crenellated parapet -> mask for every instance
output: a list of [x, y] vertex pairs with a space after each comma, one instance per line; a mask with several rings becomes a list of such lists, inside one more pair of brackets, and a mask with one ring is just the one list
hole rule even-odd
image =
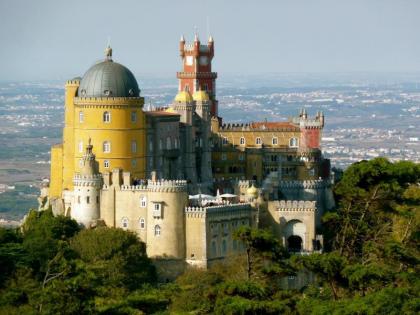
[[224, 123], [219, 127], [219, 131], [278, 131], [293, 132], [297, 132], [300, 130], [298, 126], [292, 124], [292, 123], [285, 122], [283, 123], [276, 123], [273, 127], [273, 124], [267, 123], [266, 124], [262, 123]]
[[237, 183], [238, 187], [241, 188], [248, 188], [252, 186], [250, 185], [252, 185], [254, 181], [250, 180], [238, 180]]
[[219, 205], [212, 206], [206, 207], [186, 207], [184, 212], [187, 218], [194, 218], [199, 217], [203, 218], [209, 216], [209, 215], [214, 216], [219, 216], [234, 215], [243, 214], [243, 212], [247, 212], [247, 213], [252, 211], [252, 206], [248, 203], [237, 203], [239, 204]]
[[81, 107], [91, 107], [100, 106], [104, 108], [108, 107], [119, 106], [127, 107], [134, 106], [142, 106], [144, 103], [144, 97], [74, 97], [74, 105]]
[[120, 185], [120, 190], [123, 191], [147, 191], [147, 185], [122, 185], [121, 187]]
[[279, 188], [282, 189], [323, 189], [331, 186], [331, 184], [330, 180], [326, 179], [320, 179], [318, 180], [307, 180], [299, 181], [301, 180], [280, 181], [279, 184]]
[[278, 211], [289, 211], [308, 212], [315, 212], [316, 210], [316, 201], [291, 200], [279, 200], [277, 201], [272, 201], [273, 205], [277, 210]]
[[99, 187], [102, 185], [102, 175], [100, 174], [83, 175], [78, 173], [77, 172], [73, 178], [74, 187], [75, 186], [80, 187], [84, 186]]
[[159, 192], [187, 192], [188, 185], [186, 180], [158, 180], [154, 181], [148, 181], [147, 188], [148, 191]]

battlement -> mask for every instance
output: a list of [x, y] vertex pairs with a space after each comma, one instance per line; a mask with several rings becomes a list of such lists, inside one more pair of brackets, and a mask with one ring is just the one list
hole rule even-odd
[[307, 211], [312, 212], [316, 211], [316, 201], [291, 200], [280, 200], [278, 201], [272, 201], [278, 212], [279, 211]]
[[254, 181], [250, 180], [238, 180], [237, 183], [238, 187], [241, 188], [246, 188], [251, 187], [251, 186]]
[[100, 186], [102, 182], [102, 176], [101, 174], [83, 175], [76, 173], [73, 178], [73, 182], [75, 186], [79, 186], [79, 187], [83, 186], [87, 186], [96, 187]]
[[205, 217], [209, 215], [232, 215], [240, 213], [242, 211], [252, 211], [252, 206], [248, 203], [238, 203], [236, 204], [230, 204], [226, 205], [226, 204], [210, 206], [206, 207], [185, 207], [184, 211], [187, 217]]
[[121, 186], [120, 187], [121, 191], [147, 191], [147, 185], [123, 185]]
[[220, 126], [219, 131], [281, 131], [296, 132], [300, 130], [299, 127], [289, 122], [253, 122], [251, 123], [225, 123]]
[[157, 180], [155, 181], [149, 180], [147, 185], [147, 189], [150, 191], [161, 192], [176, 192], [187, 191], [187, 187], [188, 185], [186, 180]]
[[320, 189], [328, 187], [332, 184], [331, 183], [329, 179], [321, 179], [317, 180], [305, 180], [301, 181], [297, 180], [285, 181], [280, 181], [279, 184], [279, 188], [282, 189]]
[[68, 85], [78, 85], [76, 86], [80, 85], [81, 78], [73, 78], [75, 79], [67, 80], [65, 84]]

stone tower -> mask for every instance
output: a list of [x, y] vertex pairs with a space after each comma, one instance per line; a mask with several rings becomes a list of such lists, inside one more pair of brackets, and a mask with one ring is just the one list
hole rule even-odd
[[91, 222], [100, 218], [100, 190], [102, 186], [102, 176], [99, 172], [98, 168], [98, 164], [95, 159], [95, 156], [92, 151], [93, 146], [91, 144], [89, 139], [89, 143], [86, 147], [86, 151], [81, 160], [80, 161], [80, 171], [75, 174], [73, 179], [74, 191], [73, 200], [71, 208], [71, 217], [81, 224], [85, 227], [90, 227]]
[[193, 44], [186, 44], [184, 37], [182, 35], [180, 42], [180, 55], [182, 59], [183, 67], [182, 71], [177, 73], [177, 77], [179, 80], [179, 91], [188, 91], [191, 93], [201, 90], [206, 91], [210, 97], [211, 105], [211, 116], [218, 116], [218, 103], [216, 99], [216, 82], [217, 74], [216, 72], [212, 72], [211, 63], [214, 56], [214, 42], [212, 37], [210, 36], [206, 45], [202, 45], [196, 33]]

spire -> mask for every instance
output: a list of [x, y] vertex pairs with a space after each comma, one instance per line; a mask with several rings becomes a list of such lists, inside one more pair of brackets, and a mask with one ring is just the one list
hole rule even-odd
[[181, 35], [180, 41], [182, 42], [186, 42], [185, 41], [184, 35]]
[[210, 35], [208, 41], [209, 43], [213, 43], [214, 41], [212, 35]]
[[198, 32], [198, 30], [196, 26], [194, 28], [194, 41], [197, 42], [199, 41]]

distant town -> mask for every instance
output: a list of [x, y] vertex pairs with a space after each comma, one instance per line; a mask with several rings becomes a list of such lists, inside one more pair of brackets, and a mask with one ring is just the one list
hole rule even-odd
[[[220, 112], [224, 119], [231, 122], [287, 120], [291, 116], [297, 114], [300, 108], [305, 107], [312, 116], [318, 111], [324, 111], [326, 124], [323, 132], [322, 149], [325, 156], [331, 159], [332, 167], [344, 169], [355, 162], [380, 156], [388, 157], [391, 161], [406, 160], [420, 162], [420, 89], [416, 82], [420, 82], [419, 78], [403, 77], [393, 81], [381, 80], [358, 80], [343, 78], [326, 80], [308, 77], [283, 75], [278, 77], [269, 76], [251, 77], [247, 78], [232, 76], [221, 80], [217, 90]], [[40, 183], [49, 176], [50, 146], [61, 139], [64, 104], [64, 82], [32, 83], [0, 83], [1, 147], [0, 160], [0, 225], [6, 225], [13, 221], [18, 222], [30, 207], [38, 208], [37, 196]], [[152, 83], [139, 78], [146, 101], [145, 110], [169, 104], [176, 93], [175, 78], [154, 78]]]

